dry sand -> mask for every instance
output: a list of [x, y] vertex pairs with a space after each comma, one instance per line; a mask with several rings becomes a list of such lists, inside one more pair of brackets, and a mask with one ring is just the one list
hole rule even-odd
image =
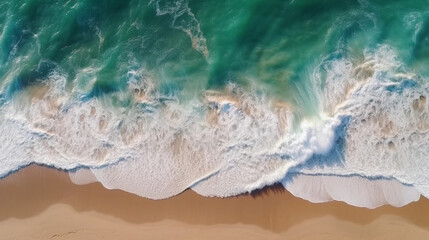
[[384, 206], [374, 210], [352, 207], [340, 202], [314, 204], [294, 197], [290, 194], [275, 187], [256, 194], [225, 199], [202, 197], [191, 191], [187, 191], [180, 195], [169, 199], [156, 201], [142, 198], [119, 190], [107, 190], [98, 183], [82, 186], [74, 185], [69, 179], [67, 173], [38, 166], [30, 166], [0, 181], [0, 239], [390, 239], [429, 239], [429, 200], [423, 198], [418, 202], [399, 208]]

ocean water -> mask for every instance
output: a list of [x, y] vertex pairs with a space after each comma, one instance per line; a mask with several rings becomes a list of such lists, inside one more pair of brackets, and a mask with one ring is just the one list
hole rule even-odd
[[226, 197], [248, 192], [280, 181], [293, 195], [315, 202], [338, 200], [357, 206], [373, 208], [385, 204], [402, 206], [429, 194], [429, 0], [406, 1], [366, 0], [351, 1], [329, 0], [238, 0], [234, 1], [154, 0], [97, 1], [93, 0], [3, 0], [0, 4], [0, 176], [4, 177], [32, 163], [67, 170], [76, 185], [99, 181], [108, 189], [120, 189], [152, 199], [170, 198], [189, 188], [204, 196]]

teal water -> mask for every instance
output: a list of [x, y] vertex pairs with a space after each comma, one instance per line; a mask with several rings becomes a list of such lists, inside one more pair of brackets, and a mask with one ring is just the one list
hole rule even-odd
[[[223, 195], [229, 195], [253, 189], [280, 179], [289, 168], [312, 156], [329, 153], [325, 148], [339, 150], [343, 164], [360, 160], [350, 152], [360, 152], [364, 146], [356, 141], [378, 134], [358, 135], [359, 127], [371, 129], [383, 135], [367, 145], [377, 147], [374, 163], [381, 169], [367, 172], [363, 171], [366, 167], [323, 168], [319, 172], [312, 168], [295, 170], [304, 173], [345, 175], [384, 176], [411, 185], [415, 184], [414, 180], [401, 172], [424, 163], [423, 152], [414, 152], [405, 142], [417, 134], [411, 145], [416, 148], [425, 148], [429, 128], [426, 103], [427, 84], [429, 77], [429, 0], [404, 1], [272, 0], [203, 1], [183, 0], [106, 0], [102, 1], [88, 0], [5, 0], [0, 2], [0, 112], [3, 132], [17, 121], [22, 132], [21, 140], [5, 139], [8, 151], [24, 151], [25, 162], [13, 163], [6, 154], [0, 159], [8, 165], [4, 172], [43, 158], [42, 163], [67, 169], [79, 166], [96, 166], [135, 157], [138, 148], [145, 157], [153, 149], [147, 144], [152, 138], [141, 135], [139, 131], [162, 133], [156, 140], [163, 139], [168, 146], [177, 144], [177, 136], [184, 136], [179, 145], [180, 153], [184, 148], [207, 155], [206, 148], [198, 145], [202, 141], [219, 150], [217, 159], [203, 164], [207, 169], [177, 188], [182, 190], [204, 176], [222, 172], [223, 158], [241, 162], [246, 157], [266, 160], [280, 156], [279, 160], [270, 167], [255, 161], [254, 165], [262, 164], [268, 180], [251, 179]], [[201, 123], [213, 108], [228, 127], [223, 135]], [[269, 109], [273, 102], [280, 102], [288, 106], [287, 118], [292, 130], [284, 126], [285, 120]], [[88, 164], [83, 158], [95, 159], [80, 149], [79, 140], [68, 139], [85, 139], [90, 154], [100, 151], [101, 161]], [[205, 98], [210, 92], [239, 99], [237, 106]], [[299, 141], [306, 137], [282, 137], [284, 133], [309, 135], [323, 133], [322, 140]], [[46, 123], [42, 132], [50, 135], [44, 141], [25, 136]], [[341, 144], [338, 126], [344, 126], [347, 150]], [[54, 148], [67, 164], [45, 160], [55, 155]], [[191, 130], [198, 128], [206, 138], [196, 140]], [[401, 163], [410, 155], [419, 160], [414, 163]], [[331, 132], [320, 126], [333, 126], [333, 139], [327, 137]], [[70, 134], [58, 127], [70, 123]], [[394, 148], [412, 150], [398, 153], [388, 152]], [[284, 165], [286, 159], [295, 159], [297, 163]], [[299, 145], [309, 150], [290, 151]], [[306, 120], [316, 130], [306, 130]], [[387, 172], [380, 170], [387, 166], [395, 166]], [[94, 115], [98, 118], [93, 124], [89, 118]], [[238, 116], [228, 115], [237, 108]], [[192, 147], [182, 142], [199, 143]], [[336, 117], [341, 123], [328, 122]], [[374, 121], [374, 126], [360, 126]], [[175, 158], [175, 154], [160, 159]], [[384, 87], [399, 84], [398, 88]], [[121, 134], [120, 144], [115, 140]], [[48, 115], [48, 120], [39, 120]]]
[[[61, 71], [67, 74], [68, 89], [96, 96], [126, 90], [127, 72], [133, 69], [143, 68], [155, 78], [164, 92], [171, 94], [184, 91], [189, 94], [207, 89], [222, 89], [227, 83], [232, 82], [248, 87], [254, 82], [267, 88], [270, 93], [281, 99], [293, 102], [311, 113], [314, 102], [311, 98], [311, 92], [304, 83], [310, 79], [308, 75], [322, 57], [362, 59], [363, 51], [374, 49], [381, 44], [388, 44], [399, 51], [399, 56], [410, 68], [424, 75], [428, 75], [428, 24], [427, 1], [360, 1], [271, 1], [267, 3], [263, 1], [120, 1], [69, 1], [3, 1], [0, 15], [1, 53], [0, 79], [4, 94], [9, 95], [26, 86], [37, 84], [47, 78], [52, 71]], [[205, 38], [200, 44], [207, 48], [207, 56], [200, 50], [192, 48], [192, 40], [185, 31], [189, 31], [193, 38]], [[91, 74], [83, 73], [86, 69], [94, 69]], [[296, 88], [304, 89], [298, 96]]]

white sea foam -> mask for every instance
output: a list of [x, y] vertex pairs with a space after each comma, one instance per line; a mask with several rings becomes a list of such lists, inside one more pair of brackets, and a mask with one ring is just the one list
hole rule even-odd
[[[426, 173], [429, 169], [427, 162], [429, 137], [428, 107], [426, 103], [429, 87], [420, 79], [403, 68], [392, 49], [382, 45], [377, 51], [367, 52], [362, 62], [341, 58], [324, 58], [312, 76], [312, 81], [320, 106], [320, 120], [295, 118], [293, 107], [286, 103], [279, 104], [266, 96], [230, 84], [224, 92], [207, 92], [184, 103], [171, 96], [162, 96], [151, 76], [140, 71], [129, 71], [128, 92], [117, 93], [119, 97], [127, 94], [134, 99], [130, 107], [113, 106], [108, 97], [80, 98], [79, 88], [71, 93], [65, 89], [66, 76], [55, 72], [41, 86], [16, 93], [12, 100], [0, 107], [1, 134], [0, 159], [2, 166], [0, 176], [34, 162], [65, 169], [86, 168], [71, 172], [72, 181], [80, 185], [98, 180], [108, 188], [116, 188], [154, 199], [171, 197], [188, 188], [206, 196], [229, 196], [251, 191], [282, 180], [288, 190], [294, 194], [312, 201], [342, 200], [357, 206], [374, 207], [387, 203], [398, 206], [415, 201], [420, 193], [429, 197], [429, 178]], [[382, 178], [371, 182], [365, 178]]]
[[[7, 127], [16, 132], [7, 140], [10, 151], [18, 152], [16, 159], [6, 158], [11, 163], [11, 167], [2, 169], [8, 171], [31, 162], [69, 169], [81, 166], [89, 167], [95, 178], [108, 188], [119, 188], [142, 196], [156, 199], [170, 197], [192, 186], [197, 190], [213, 196], [228, 196], [249, 191], [277, 181], [283, 177], [288, 168], [302, 162], [312, 154], [325, 152], [334, 136], [333, 130], [338, 122], [331, 119], [326, 119], [330, 124], [319, 123], [321, 128], [306, 127], [300, 132], [292, 132], [293, 115], [286, 105], [272, 103], [263, 96], [258, 96], [244, 91], [231, 84], [225, 95], [235, 95], [236, 99], [232, 101], [222, 100], [222, 93], [218, 98], [207, 95], [205, 100], [195, 99], [183, 104], [175, 100], [167, 101], [161, 106], [153, 105], [142, 111], [140, 93], [134, 94], [136, 86], [143, 86], [143, 95], [157, 95], [149, 83], [137, 83], [130, 73], [130, 90], [134, 95], [135, 99], [134, 107], [124, 109], [110, 106], [103, 97], [84, 101], [76, 101], [65, 90], [65, 76], [56, 74], [52, 76], [45, 92], [39, 93], [37, 99], [27, 92], [18, 95], [4, 107], [4, 121], [15, 125]], [[79, 180], [79, 174], [74, 177], [76, 183], [89, 182], [86, 180]], [[208, 186], [213, 181], [219, 182], [215, 189]], [[150, 78], [137, 78], [141, 81], [150, 81]], [[331, 136], [327, 138], [318, 138], [317, 135]], [[150, 100], [143, 103], [150, 106]]]
[[[343, 176], [356, 174], [367, 177], [378, 177], [393, 178], [405, 183], [412, 184], [419, 192], [428, 197], [429, 193], [427, 186], [429, 181], [427, 174], [429, 167], [427, 160], [429, 145], [428, 132], [429, 128], [428, 109], [426, 102], [429, 88], [423, 79], [419, 81], [417, 76], [407, 72], [397, 59], [394, 51], [386, 46], [382, 46], [375, 52], [367, 53], [364, 63], [354, 68], [350, 68], [350, 61], [345, 59], [338, 59], [328, 63], [336, 74], [327, 74], [326, 85], [320, 90], [323, 106], [336, 106], [334, 114], [351, 117], [344, 135], [345, 144], [336, 146], [341, 148], [341, 154], [336, 156], [338, 163], [331, 166], [323, 165], [311, 165], [311, 167], [304, 167], [296, 171], [308, 174], [336, 175]], [[398, 196], [395, 205], [404, 205], [416, 197], [404, 190], [404, 186], [396, 184], [383, 185], [383, 191], [387, 190], [403, 194], [402, 198]], [[307, 182], [311, 177], [299, 177], [290, 189], [296, 194], [314, 201], [319, 201], [315, 194], [308, 194], [304, 188], [299, 192], [301, 181]], [[369, 200], [354, 202], [351, 204], [369, 207], [378, 206], [382, 201], [374, 199], [372, 206]], [[341, 200], [351, 203], [352, 201], [346, 193], [342, 196], [336, 195], [333, 199]], [[355, 188], [372, 188], [360, 180], [355, 182]], [[345, 85], [335, 85], [342, 79], [348, 79]], [[326, 92], [324, 88], [332, 89]], [[316, 82], [321, 82], [316, 77]], [[310, 181], [316, 181], [317, 177]], [[392, 204], [391, 200], [385, 200]], [[366, 192], [371, 195], [375, 193]], [[338, 182], [338, 187], [342, 186]], [[339, 66], [340, 71], [336, 70]]]
[[[290, 133], [280, 138], [276, 144], [270, 143], [271, 147], [262, 145], [263, 148], [255, 152], [250, 147], [245, 145], [240, 149], [232, 149], [235, 151], [226, 158], [227, 164], [216, 174], [207, 179], [205, 179], [192, 188], [196, 192], [206, 196], [219, 196], [224, 197], [252, 191], [274, 183], [282, 179], [290, 168], [305, 162], [308, 158], [314, 154], [323, 154], [331, 147], [334, 140], [334, 129], [338, 126], [339, 122], [332, 119], [321, 122], [319, 127], [304, 127], [302, 132], [298, 133]], [[258, 137], [253, 145], [260, 147], [262, 143]], [[247, 138], [246, 130], [242, 139]], [[275, 119], [269, 119], [271, 122]]]

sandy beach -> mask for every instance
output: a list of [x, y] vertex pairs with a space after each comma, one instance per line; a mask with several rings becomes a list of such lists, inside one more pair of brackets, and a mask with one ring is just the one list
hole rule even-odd
[[429, 217], [425, 213], [429, 212], [429, 200], [422, 197], [419, 201], [400, 208], [385, 206], [372, 210], [353, 207], [340, 202], [316, 204], [297, 198], [275, 186], [252, 195], [247, 195], [225, 199], [202, 197], [190, 190], [170, 199], [154, 201], [118, 190], [108, 190], [98, 183], [81, 186], [72, 184], [66, 172], [39, 166], [31, 166], [0, 180], [0, 239], [287, 239], [429, 239]]

